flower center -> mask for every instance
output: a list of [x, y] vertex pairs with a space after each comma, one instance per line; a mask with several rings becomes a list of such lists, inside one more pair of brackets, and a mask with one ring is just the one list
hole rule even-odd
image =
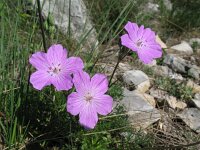
[[138, 48], [145, 47], [143, 46], [147, 47], [146, 46], [145, 42], [140, 39], [139, 40], [138, 39], [136, 43], [135, 43]]
[[85, 99], [86, 101], [90, 102], [93, 98], [89, 92], [87, 92], [84, 97], [85, 97]]
[[52, 76], [58, 75], [61, 71], [61, 69], [60, 64], [56, 65], [54, 65], [53, 62], [51, 67], [49, 67], [49, 70], [47, 72]]
[[53, 71], [54, 74], [58, 74], [60, 71], [60, 69], [58, 68], [54, 68]]
[[143, 42], [139, 41], [135, 44], [139, 47], [140, 47], [142, 43]]

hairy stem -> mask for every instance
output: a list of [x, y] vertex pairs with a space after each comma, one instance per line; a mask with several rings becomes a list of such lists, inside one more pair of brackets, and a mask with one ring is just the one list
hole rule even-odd
[[[129, 49], [127, 52], [128, 53], [125, 53], [121, 58], [119, 55], [118, 59], [118, 60], [113, 71], [109, 81], [109, 87], [111, 87], [111, 82], [114, 75], [120, 62], [127, 56], [130, 51]], [[120, 47], [120, 52], [122, 49], [122, 47]], [[118, 54], [120, 55], [122, 54]]]

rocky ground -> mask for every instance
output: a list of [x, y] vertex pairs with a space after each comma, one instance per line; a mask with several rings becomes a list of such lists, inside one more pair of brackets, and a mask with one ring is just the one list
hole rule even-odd
[[[126, 107], [131, 125], [137, 128], [142, 128], [146, 131], [154, 132], [158, 139], [163, 140], [170, 145], [178, 145], [192, 143], [196, 137], [197, 139], [200, 132], [200, 84], [199, 80], [200, 72], [200, 66], [199, 62], [200, 56], [200, 50], [198, 46], [193, 48], [194, 43], [200, 46], [200, 39], [196, 38], [192, 38], [188, 42], [184, 41], [180, 42], [180, 44], [169, 47], [158, 37], [157, 41], [161, 44], [165, 52], [162, 59], [155, 61], [149, 65], [144, 65], [130, 55], [125, 57], [125, 59], [120, 63], [115, 75], [113, 81], [118, 80], [123, 84], [123, 99], [117, 103]], [[105, 50], [105, 55], [97, 65], [101, 66], [103, 71], [110, 77], [116, 63], [119, 49], [117, 45]]]

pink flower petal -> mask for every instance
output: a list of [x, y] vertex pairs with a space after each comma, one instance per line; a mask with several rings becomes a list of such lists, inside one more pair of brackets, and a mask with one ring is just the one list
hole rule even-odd
[[99, 114], [104, 115], [105, 115], [109, 114], [112, 110], [113, 102], [113, 98], [111, 96], [107, 95], [101, 95], [103, 96], [95, 97], [94, 100], [94, 104], [96, 108], [96, 110]]
[[101, 95], [105, 94], [107, 92], [108, 88], [108, 81], [106, 76], [102, 74], [95, 74], [91, 79], [91, 83], [92, 91], [96, 91], [94, 92], [97, 93]]
[[138, 56], [141, 61], [146, 64], [148, 64], [152, 62], [153, 60], [154, 59], [150, 56], [144, 51], [140, 51], [142, 50], [138, 51]]
[[84, 126], [86, 128], [93, 129], [96, 125], [98, 121], [98, 118], [97, 113], [93, 107], [92, 105], [88, 104], [87, 106], [86, 104], [80, 113], [79, 116], [79, 120], [80, 124]]
[[57, 91], [66, 90], [67, 90], [71, 89], [73, 85], [72, 81], [72, 77], [70, 75], [66, 74], [61, 74], [55, 77], [52, 77], [51, 80], [52, 84], [55, 86]]
[[80, 111], [81, 111], [84, 105], [84, 103], [82, 99], [81, 98], [78, 93], [77, 93], [74, 92], [70, 94], [67, 99], [67, 111], [73, 115], [78, 115]]
[[160, 58], [162, 55], [162, 51], [159, 49], [155, 49], [151, 47], [151, 48], [148, 49], [147, 55], [149, 55], [153, 58]]
[[65, 66], [64, 66], [66, 71], [70, 73], [76, 73], [80, 71], [82, 71], [82, 70], [84, 67], [83, 60], [82, 62], [81, 58], [77, 57], [69, 57], [66, 61]]
[[35, 52], [37, 53], [33, 54], [32, 55], [29, 60], [29, 61], [36, 69], [41, 70], [47, 70], [48, 66], [48, 63], [46, 58], [46, 54], [42, 52]]
[[146, 47], [138, 51], [138, 55], [141, 60], [146, 64], [148, 64], [152, 62], [154, 58], [160, 58], [162, 55], [162, 50], [155, 47], [156, 48], [150, 47]]
[[137, 35], [137, 37], [138, 39], [142, 39], [143, 37], [144, 30], [144, 26], [142, 26], [144, 25], [140, 26], [138, 31], [137, 32], [138, 37]]
[[156, 36], [155, 38], [155, 32], [153, 32], [150, 28], [146, 28], [144, 31], [143, 36], [144, 39], [149, 40], [155, 40]]
[[64, 61], [67, 57], [67, 52], [65, 48], [63, 48], [63, 46], [59, 44], [55, 44], [51, 46], [48, 50], [47, 55], [47, 59], [50, 64], [60, 64], [63, 59]]
[[77, 92], [84, 93], [85, 90], [90, 88], [90, 78], [89, 74], [83, 71], [81, 71], [79, 72], [74, 74], [73, 82]]
[[52, 84], [50, 82], [50, 78], [49, 74], [45, 71], [37, 71], [33, 73], [30, 77], [30, 81], [34, 88], [40, 90], [45, 86]]
[[126, 35], [121, 36], [121, 43], [124, 47], [125, 46], [134, 51], [137, 51], [138, 48], [136, 48], [134, 43], [130, 38], [128, 35], [129, 34], [124, 34]]
[[127, 30], [129, 37], [130, 35], [131, 40], [133, 40], [137, 38], [137, 33], [138, 29], [139, 29], [137, 24], [135, 23], [131, 23], [129, 20], [128, 22], [125, 26], [126, 32]]

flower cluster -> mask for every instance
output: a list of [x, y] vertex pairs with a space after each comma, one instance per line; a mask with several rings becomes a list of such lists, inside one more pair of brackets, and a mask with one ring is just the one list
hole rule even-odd
[[[67, 58], [67, 50], [63, 46], [59, 44], [55, 44], [50, 47], [46, 53], [41, 52], [37, 52], [30, 57], [29, 62], [38, 70], [30, 76], [30, 81], [34, 88], [40, 90], [49, 85], [54, 85], [57, 91], [68, 90], [72, 88], [74, 83], [77, 92], [74, 92], [69, 95], [67, 99], [67, 111], [73, 115], [78, 115], [79, 113], [80, 119], [80, 124], [86, 128], [93, 129], [97, 123], [98, 119], [97, 113], [102, 115], [106, 115], [111, 112], [113, 100], [110, 96], [105, 94], [108, 89], [108, 81], [106, 76], [102, 74], [96, 74], [90, 79], [89, 75], [85, 72], [83, 70], [84, 67], [83, 62], [80, 57], [71, 57]], [[71, 77], [73, 73], [73, 78]]]
[[[36, 72], [33, 73], [30, 77], [30, 81], [34, 88], [38, 90], [42, 90], [45, 86], [52, 85], [56, 88], [57, 91], [65, 90], [69, 90], [74, 86], [76, 91], [68, 95], [67, 100], [67, 110], [70, 114], [74, 115], [79, 115], [79, 120], [80, 124], [89, 129], [93, 129], [98, 121], [98, 114], [103, 115], [109, 114], [112, 110], [113, 101], [112, 97], [106, 94], [108, 87], [108, 81], [106, 76], [102, 74], [96, 73], [91, 79], [89, 74], [83, 71], [84, 67], [83, 61], [78, 57], [67, 57], [67, 51], [62, 45], [58, 44], [54, 44], [48, 49], [47, 53], [41, 52], [36, 52], [30, 57], [29, 62], [36, 68]], [[138, 25], [134, 23], [129, 22], [125, 25], [125, 29], [129, 33], [122, 36], [121, 39], [122, 45], [123, 45], [138, 53], [139, 59], [145, 63], [150, 63], [154, 58], [158, 58], [162, 56], [162, 51], [160, 45], [156, 43], [155, 38], [155, 34], [150, 28], [144, 29], [144, 26], [138, 27]]]

